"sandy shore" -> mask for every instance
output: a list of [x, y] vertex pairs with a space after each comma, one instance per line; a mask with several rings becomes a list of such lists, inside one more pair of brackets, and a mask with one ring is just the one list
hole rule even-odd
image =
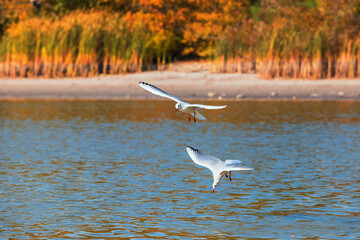
[[349, 99], [360, 100], [360, 79], [312, 80], [281, 80], [283, 79], [270, 80], [258, 79], [255, 74], [216, 74], [205, 71], [190, 72], [172, 71], [155, 71], [148, 72], [115, 76], [103, 76], [88, 78], [40, 79], [0, 79], [0, 99], [6, 100], [17, 99], [143, 99], [147, 98], [154, 99], [159, 97], [155, 96], [139, 87], [137, 83], [143, 81], [156, 85], [169, 93], [183, 98], [194, 99], [309, 99]]

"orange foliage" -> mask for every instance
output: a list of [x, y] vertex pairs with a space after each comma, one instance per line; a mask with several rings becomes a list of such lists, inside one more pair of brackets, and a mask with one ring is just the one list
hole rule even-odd
[[[58, 63], [91, 65], [90, 73], [96, 72], [96, 62], [112, 73], [124, 71], [137, 71], [142, 68], [144, 62], [156, 62], [157, 66], [163, 66], [168, 61], [189, 55], [209, 58], [216, 63], [215, 71], [234, 72], [244, 72], [255, 71], [264, 77], [322, 78], [327, 77], [347, 77], [360, 76], [360, 4], [358, 0], [263, 0], [257, 1], [241, 0], [83, 0], [78, 2], [69, 0], [46, 0], [52, 6], [51, 10], [38, 13], [47, 24], [56, 24], [60, 26], [63, 19], [67, 19], [75, 32], [80, 30], [91, 38], [91, 43], [83, 39], [86, 52], [81, 48], [75, 50], [63, 49], [57, 51], [43, 50], [40, 60]], [[0, 50], [0, 57], [6, 62], [15, 62], [20, 64], [33, 59], [31, 50], [21, 51], [28, 42], [19, 36], [26, 34], [31, 38], [34, 34], [45, 35], [46, 30], [33, 29], [31, 33], [21, 26], [39, 21], [28, 17], [34, 14], [27, 0], [0, 0], [4, 7], [0, 8], [0, 33], [11, 25], [4, 23], [19, 22], [10, 26], [8, 37], [16, 39], [16, 43], [2, 41], [2, 45], [12, 49]], [[129, 42], [124, 41], [120, 48], [116, 41], [120, 37], [129, 36]], [[100, 47], [111, 42], [116, 44], [102, 51]], [[68, 9], [57, 10], [61, 4], [67, 2]], [[78, 26], [70, 21], [82, 21], [85, 26]], [[114, 38], [110, 41], [100, 34], [105, 33]], [[94, 25], [88, 22], [81, 18], [92, 18]], [[55, 14], [61, 12], [60, 16], [53, 22]], [[78, 7], [83, 10], [73, 12], [69, 11]], [[73, 62], [74, 54], [79, 54]]]

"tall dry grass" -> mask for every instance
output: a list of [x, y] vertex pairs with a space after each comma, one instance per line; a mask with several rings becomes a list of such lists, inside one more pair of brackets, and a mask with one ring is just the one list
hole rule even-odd
[[[333, 78], [360, 78], [360, 6], [357, 1], [299, 1], [295, 3], [279, 0], [260, 2], [257, 11], [254, 16], [258, 18], [258, 22], [250, 21], [244, 21], [238, 26], [228, 26], [216, 45], [214, 57], [216, 66], [214, 70], [225, 72], [255, 72], [263, 78], [293, 78], [310, 79]], [[245, 62], [252, 67], [244, 68], [239, 67]]]
[[315, 33], [304, 34], [295, 32], [285, 28], [275, 26], [270, 30], [264, 32], [266, 33], [251, 44], [245, 44], [241, 33], [233, 39], [227, 36], [218, 41], [214, 57], [214, 64], [213, 70], [219, 72], [229, 72], [233, 73], [240, 72], [244, 73], [255, 72], [263, 78], [271, 79], [274, 78], [316, 79], [329, 78], [356, 78], [360, 77], [360, 34], [351, 38], [346, 36], [340, 40], [332, 42], [320, 27]]
[[47, 17], [37, 18], [31, 18], [12, 25], [0, 42], [0, 76], [19, 77], [35, 77], [39, 76], [54, 77], [93, 76], [99, 74], [115, 74], [140, 71], [143, 69], [162, 68], [168, 56], [167, 45], [171, 44], [171, 38], [165, 38], [163, 33], [156, 32], [149, 26], [147, 16], [140, 13], [136, 15], [128, 14], [124, 15], [102, 11], [93, 11], [87, 12], [75, 11], [61, 18], [51, 18]]
[[[324, 40], [316, 36], [312, 39], [307, 40], [303, 47], [297, 47], [292, 40], [288, 42], [283, 39], [278, 39], [278, 42], [273, 44], [272, 40], [261, 42], [261, 46], [256, 48], [250, 47], [247, 51], [240, 54], [230, 54], [236, 52], [237, 48], [231, 49], [221, 49], [213, 62], [213, 71], [217, 72], [240, 73], [246, 73], [255, 72], [260, 76], [267, 79], [278, 78], [322, 79], [323, 78], [360, 78], [360, 37], [355, 40], [345, 40], [340, 51], [334, 51], [332, 52], [328, 49], [324, 48], [321, 44]], [[283, 45], [288, 43], [288, 47]]]
[[52, 77], [92, 76], [100, 74], [115, 74], [155, 69], [162, 70], [172, 59], [186, 55], [207, 57], [211, 62], [210, 68], [212, 72], [255, 73], [264, 78], [296, 78], [309, 79], [332, 78], [351, 78], [360, 77], [360, 6], [357, 0], [342, 1], [324, 0], [319, 1], [313, 0], [289, 1], [283, 0], [245, 1], [198, 1], [187, 0], [183, 1], [143, 1], [130, 7], [127, 12], [115, 13], [107, 8], [100, 10], [71, 12], [62, 17], [31, 17], [12, 24], [0, 40], [0, 76], [21, 77], [43, 76]]

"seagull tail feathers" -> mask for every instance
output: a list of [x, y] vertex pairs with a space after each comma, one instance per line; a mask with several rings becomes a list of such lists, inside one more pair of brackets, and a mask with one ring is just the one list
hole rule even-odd
[[[195, 117], [200, 120], [206, 120], [206, 118], [201, 114], [197, 111], [196, 112]], [[194, 116], [193, 112], [191, 115]]]

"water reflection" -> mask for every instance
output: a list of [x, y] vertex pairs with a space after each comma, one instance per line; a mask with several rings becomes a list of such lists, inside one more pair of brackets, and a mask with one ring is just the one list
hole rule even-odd
[[[60, 239], [99, 238], [206, 238], [224, 239], [249, 238], [336, 238], [353, 239], [360, 238], [360, 184], [359, 175], [360, 143], [360, 102], [328, 102], [255, 101], [229, 102], [230, 107], [220, 111], [203, 111], [208, 121], [195, 124], [187, 122], [186, 114], [174, 113], [172, 101], [31, 101], [0, 102], [0, 195], [0, 237], [25, 239], [44, 238]], [[248, 166], [255, 167], [255, 171], [234, 174], [234, 182], [222, 181], [215, 194], [211, 193], [211, 171], [195, 166], [186, 154], [185, 146], [189, 144], [225, 159], [239, 158]]]
[[[132, 101], [11, 101], [13, 102], [0, 101], [1, 106], [0, 110], [0, 114], [8, 119], [21, 120], [63, 120], [67, 121], [72, 120], [103, 122], [116, 122], [120, 120], [147, 122], [159, 122], [169, 120], [173, 120], [186, 121], [187, 115], [183, 113], [173, 111], [173, 101], [168, 101], [150, 100], [144, 101], [134, 100]], [[225, 102], [205, 101], [202, 103], [215, 104], [226, 104], [231, 105], [225, 109], [212, 111], [204, 110], [203, 113], [210, 122], [243, 123], [273, 122], [280, 123], [284, 122], [291, 123], [320, 121], [326, 124], [328, 122], [358, 122], [360, 118], [359, 114], [360, 110], [360, 104], [356, 101], [255, 101]]]

